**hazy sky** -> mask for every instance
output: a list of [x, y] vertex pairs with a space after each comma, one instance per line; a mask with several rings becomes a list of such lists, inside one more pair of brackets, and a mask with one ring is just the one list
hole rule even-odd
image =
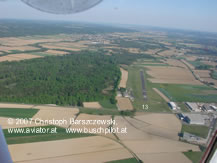
[[138, 24], [143, 25], [165, 27], [185, 29], [191, 29], [204, 31], [217, 32], [217, 0], [105, 0], [97, 6], [89, 10], [82, 13], [75, 14], [69, 15], [54, 15], [38, 11], [29, 7], [18, 0], [9, 0], [5, 2], [0, 2], [0, 18], [8, 18], [31, 19], [39, 19], [60, 20], [79, 21], [103, 23], [133, 24]]

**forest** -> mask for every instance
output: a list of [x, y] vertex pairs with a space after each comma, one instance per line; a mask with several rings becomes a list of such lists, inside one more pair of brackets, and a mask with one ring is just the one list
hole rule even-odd
[[[76, 105], [81, 106], [83, 101], [97, 101], [107, 99], [112, 103], [116, 103], [115, 94], [121, 75], [116, 58], [104, 55], [98, 52], [83, 51], [81, 52], [63, 56], [54, 56], [30, 60], [26, 60], [18, 62], [6, 62], [0, 63], [0, 101], [6, 102], [29, 103], [68, 105]], [[113, 89], [107, 90], [105, 93], [104, 89], [111, 87], [111, 85]]]

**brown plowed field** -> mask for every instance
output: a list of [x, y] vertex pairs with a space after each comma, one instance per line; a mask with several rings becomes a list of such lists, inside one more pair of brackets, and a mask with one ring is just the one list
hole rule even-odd
[[153, 83], [161, 83], [178, 84], [187, 84], [202, 85], [202, 83], [195, 79], [192, 73], [187, 69], [176, 67], [157, 66], [156, 66], [148, 66], [148, 70], [147, 73], [152, 77], [147, 80], [149, 80]]

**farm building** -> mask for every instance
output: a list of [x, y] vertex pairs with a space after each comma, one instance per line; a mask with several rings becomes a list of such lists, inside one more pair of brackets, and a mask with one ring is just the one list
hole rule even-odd
[[[197, 114], [189, 114], [185, 113], [187, 114], [182, 114], [185, 116], [184, 120], [186, 119], [187, 121], [184, 122], [186, 122], [190, 124], [201, 125], [205, 125], [207, 119], [208, 120], [209, 120], [209, 116], [205, 115]], [[187, 119], [185, 118], [187, 117]]]
[[173, 102], [169, 102], [168, 105], [170, 106], [172, 110], [177, 110], [177, 105]]
[[204, 104], [202, 108], [203, 111], [208, 112], [213, 112], [214, 111], [209, 104]]
[[217, 111], [217, 107], [213, 105], [210, 105], [211, 109], [214, 109], [212, 110]]
[[187, 102], [185, 103], [188, 108], [192, 111], [197, 112], [201, 112], [201, 110], [198, 105], [197, 103]]

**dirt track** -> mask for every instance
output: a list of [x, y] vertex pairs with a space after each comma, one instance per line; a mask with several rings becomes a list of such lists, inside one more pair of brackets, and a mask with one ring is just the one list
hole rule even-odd
[[161, 92], [156, 88], [153, 88], [153, 90], [163, 98], [167, 103], [170, 102], [169, 98], [167, 97]]

